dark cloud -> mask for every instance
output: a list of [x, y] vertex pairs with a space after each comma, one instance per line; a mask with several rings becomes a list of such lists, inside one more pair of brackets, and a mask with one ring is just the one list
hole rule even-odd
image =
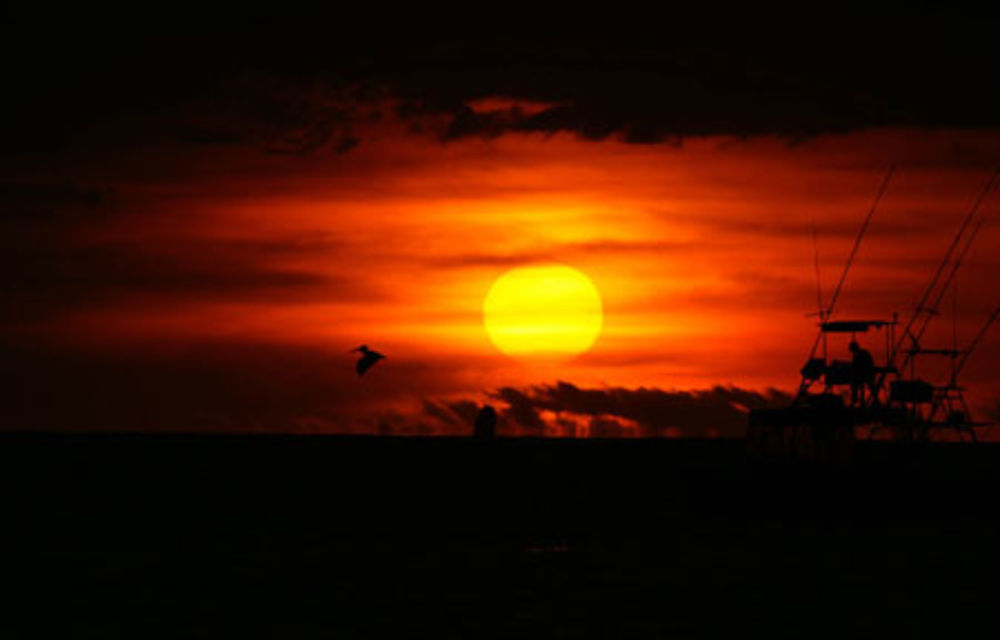
[[110, 189], [68, 182], [11, 181], [0, 183], [0, 286], [5, 294], [0, 299], [0, 322], [32, 321], [45, 316], [62, 314], [84, 306], [97, 306], [111, 302], [125, 304], [169, 298], [191, 300], [295, 300], [322, 292], [327, 298], [370, 299], [379, 292], [357, 278], [340, 277], [301, 266], [304, 260], [322, 264], [321, 258], [339, 252], [345, 243], [324, 231], [285, 233], [264, 237], [244, 235], [240, 229], [222, 228], [215, 233], [184, 232], [180, 223], [170, 230], [113, 239], [117, 222], [168, 222], [147, 211], [148, 204], [122, 204]]
[[628, 427], [624, 425], [618, 420], [611, 418], [594, 417], [589, 420], [588, 427], [588, 431], [591, 437], [600, 438], [622, 437], [628, 434]]
[[441, 422], [446, 425], [453, 426], [460, 424], [461, 420], [459, 416], [450, 410], [450, 407], [445, 403], [440, 404], [426, 398], [424, 402], [423, 412], [427, 415]]
[[0, 246], [34, 244], [40, 239], [50, 237], [53, 233], [66, 234], [108, 220], [114, 209], [111, 190], [67, 182], [52, 182], [44, 180], [8, 182], [0, 183]]
[[[424, 399], [422, 416], [418, 417], [417, 422], [423, 424], [420, 419], [429, 416], [436, 425], [435, 433], [442, 435], [471, 435], [477, 417], [482, 407], [479, 403], [469, 400], [447, 401], [436, 401], [428, 399]], [[412, 415], [407, 423], [412, 425], [413, 419]]]
[[[570, 435], [585, 433], [592, 437], [625, 437], [637, 435], [649, 437], [743, 437], [749, 409], [786, 405], [792, 398], [787, 393], [773, 389], [761, 392], [733, 387], [716, 386], [710, 389], [685, 391], [650, 388], [629, 389], [620, 387], [588, 389], [561, 381], [554, 384], [523, 388], [503, 387], [489, 394], [499, 405], [499, 432], [509, 435], [545, 435], [555, 432]], [[441, 402], [425, 400], [423, 414], [439, 422], [446, 428], [458, 428], [458, 433], [465, 433], [470, 427], [480, 406], [473, 401]]]
[[376, 434], [382, 436], [429, 436], [435, 434], [435, 428], [431, 425], [407, 415], [398, 412], [390, 411], [379, 416], [376, 420]]
[[460, 267], [510, 267], [539, 262], [564, 262], [576, 256], [584, 257], [622, 255], [651, 254], [656, 255], [669, 252], [674, 254], [702, 249], [702, 245], [692, 242], [650, 241], [629, 241], [599, 240], [591, 242], [566, 242], [542, 248], [502, 254], [495, 253], [455, 254], [438, 257], [428, 257], [423, 260], [434, 266], [447, 268]]
[[307, 269], [281, 266], [282, 258], [292, 256], [299, 258], [336, 249], [339, 244], [321, 237], [309, 239], [296, 236], [261, 240], [215, 239], [202, 237], [163, 239], [159, 242], [75, 243], [68, 239], [49, 239], [49, 243], [34, 245], [22, 242], [0, 242], [0, 280], [6, 293], [0, 304], [0, 321], [33, 320], [47, 315], [64, 313], [80, 306], [99, 306], [106, 303], [154, 304], [172, 300], [198, 301], [211, 300], [293, 300], [314, 298], [320, 293], [327, 298], [371, 299], [381, 294], [367, 283], [353, 277], [340, 277]]
[[90, 187], [86, 187], [71, 183], [9, 183], [0, 183], [0, 202], [3, 206], [3, 214], [17, 213], [25, 210], [32, 211], [44, 210], [69, 204], [92, 206], [101, 204], [105, 199], [105, 195], [101, 190]]
[[[274, 153], [344, 152], [359, 142], [353, 124], [367, 117], [356, 105], [395, 102], [396, 112], [426, 131], [425, 117], [442, 119], [434, 129], [442, 139], [497, 136], [509, 131], [545, 133], [570, 132], [594, 141], [613, 136], [634, 144], [676, 143], [685, 136], [776, 134], [790, 138], [876, 127], [996, 127], [1000, 122], [1000, 76], [993, 38], [996, 22], [909, 10], [905, 16], [812, 20], [794, 25], [782, 21], [712, 20], [628, 21], [578, 11], [540, 16], [533, 8], [530, 19], [514, 16], [469, 24], [427, 18], [390, 23], [383, 17], [302, 21], [300, 15], [287, 30], [276, 15], [249, 28], [226, 19], [230, 29], [193, 30], [185, 23], [182, 40], [164, 23], [164, 36], [100, 28], [97, 14], [66, 21], [65, 31], [29, 11], [12, 27], [0, 53], [20, 64], [9, 65], [0, 148], [45, 151], [66, 147], [83, 133], [106, 124], [156, 116], [146, 133], [206, 143], [248, 142]], [[491, 96], [547, 104], [549, 108], [476, 111], [468, 104]], [[44, 23], [47, 36], [40, 47], [36, 31]]]
[[742, 436], [746, 429], [747, 412], [751, 409], [768, 407], [790, 402], [791, 397], [784, 392], [773, 389], [763, 393], [739, 388], [718, 386], [705, 390], [679, 391], [650, 388], [629, 389], [618, 387], [599, 389], [584, 389], [567, 382], [560, 381], [553, 385], [536, 386], [525, 389], [503, 388], [495, 392], [494, 397], [508, 405], [502, 412], [503, 416], [528, 430], [540, 431], [546, 426], [540, 412], [571, 413], [589, 417], [591, 426], [605, 434], [625, 430], [620, 421], [630, 421], [638, 424], [641, 434], [647, 436], [659, 436], [677, 434], [688, 436], [721, 435], [726, 436]]
[[230, 293], [238, 295], [257, 289], [277, 290], [322, 284], [326, 279], [311, 272], [262, 267], [254, 262], [260, 255], [220, 242], [208, 251], [202, 251], [207, 243], [195, 243], [178, 252], [165, 248], [137, 247], [127, 244], [102, 244], [63, 249], [49, 253], [29, 251], [10, 257], [20, 266], [17, 278], [8, 280], [8, 285], [15, 289], [64, 288], [91, 292], [98, 287], [118, 293], [156, 292], [179, 293], [195, 297], [223, 295]]
[[474, 402], [465, 400], [459, 400], [447, 404], [450, 411], [461, 419], [459, 424], [467, 426], [473, 425], [476, 418], [481, 408], [481, 406]]
[[[494, 137], [508, 131], [554, 133], [568, 130], [593, 141], [615, 136], [632, 143], [677, 143], [680, 137], [713, 134], [740, 136], [772, 133], [794, 138], [825, 132], [843, 132], [877, 126], [995, 126], [1000, 87], [996, 72], [997, 57], [988, 47], [991, 26], [916, 15], [917, 21], [842, 23], [829, 21], [804, 25], [676, 21], [668, 34], [656, 26], [605, 20], [598, 24], [567, 24], [565, 30], [522, 36], [477, 34], [475, 43], [451, 37], [409, 59], [404, 76], [385, 64], [383, 80], [403, 102], [399, 112], [407, 118], [436, 114], [447, 116], [441, 138]], [[474, 111], [469, 102], [492, 96], [554, 104], [543, 111]], [[975, 96], [979, 104], [956, 103], [955, 95]]]
[[540, 434], [544, 431], [546, 424], [539, 414], [539, 407], [529, 393], [510, 387], [506, 387], [498, 390], [493, 394], [496, 399], [506, 404], [506, 408], [500, 410], [500, 418], [507, 422], [514, 424], [530, 433]]

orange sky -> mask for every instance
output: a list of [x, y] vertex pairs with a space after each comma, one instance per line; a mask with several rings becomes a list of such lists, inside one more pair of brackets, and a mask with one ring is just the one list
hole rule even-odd
[[[106, 351], [226, 342], [294, 346], [329, 354], [329, 367], [351, 372], [350, 348], [364, 342], [391, 356], [360, 384], [349, 375], [342, 376], [359, 404], [415, 408], [423, 398], [481, 397], [490, 389], [567, 381], [585, 387], [703, 388], [722, 383], [753, 389], [792, 388], [814, 334], [808, 314], [816, 306], [810, 223], [818, 226], [824, 293], [829, 295], [858, 227], [889, 164], [899, 167], [847, 284], [837, 315], [882, 318], [907, 312], [989, 173], [988, 161], [1000, 148], [998, 132], [878, 130], [790, 142], [773, 138], [691, 138], [678, 146], [586, 141], [568, 134], [516, 134], [441, 143], [384, 117], [361, 130], [363, 143], [343, 155], [278, 156], [164, 143], [154, 150], [87, 157], [85, 146], [64, 160], [65, 172], [52, 180], [100, 186], [108, 210], [79, 227], [69, 243], [73, 251], [113, 251], [112, 269], [135, 277], [103, 286], [100, 275], [80, 280], [94, 292], [32, 322], [7, 326], [4, 335], [56, 345]], [[493, 280], [512, 266], [542, 261], [565, 263], [586, 273], [601, 291], [605, 310], [604, 330], [591, 351], [557, 368], [520, 362], [498, 353], [484, 333], [480, 305]], [[985, 228], [959, 279], [960, 338], [968, 338], [1000, 297], [996, 252], [1000, 239], [993, 223]], [[991, 363], [1000, 353], [1000, 339], [992, 339], [970, 364], [969, 381], [982, 399], [1000, 390], [1000, 375]], [[983, 210], [995, 218], [1000, 200], [994, 193]], [[127, 128], [92, 135], [127, 136]], [[950, 320], [940, 322], [943, 339], [950, 334]]]

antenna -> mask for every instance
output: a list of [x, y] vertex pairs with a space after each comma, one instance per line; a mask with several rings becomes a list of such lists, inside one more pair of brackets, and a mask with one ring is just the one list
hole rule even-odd
[[[815, 216], [814, 215], [811, 226], [814, 255], [814, 266], [816, 283], [817, 309], [816, 316], [817, 314], [821, 323], [825, 322], [827, 317], [824, 308], [822, 290], [817, 228]], [[823, 345], [823, 359], [825, 363], [828, 356], [828, 345], [826, 333], [821, 332]], [[809, 359], [815, 355], [815, 345]]]

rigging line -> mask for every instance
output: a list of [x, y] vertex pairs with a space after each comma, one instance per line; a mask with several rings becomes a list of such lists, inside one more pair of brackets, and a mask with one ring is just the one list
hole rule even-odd
[[867, 214], [855, 240], [854, 244], [849, 254], [839, 281], [833, 292], [828, 306], [825, 311], [826, 317], [830, 317], [834, 310], [835, 306], [866, 231], [881, 200], [887, 190], [890, 181], [895, 171], [895, 166], [891, 166], [886, 175]]
[[899, 337], [891, 355], [890, 363], [893, 363], [904, 342], [908, 337], [912, 338], [911, 331], [919, 316], [926, 311], [926, 305], [930, 297], [936, 289], [939, 280], [954, 252], [981, 205], [992, 188], [1000, 171], [999, 167], [990, 177], [986, 185], [978, 196], [969, 212], [964, 219], [959, 229], [948, 248], [944, 257], [926, 288]]
[[956, 368], [952, 383], [953, 385], [957, 377], [964, 367], [970, 356], [977, 347], [992, 325], [1000, 316], [1000, 305], [998, 305], [990, 315], [964, 353]]
[[967, 254], [980, 230], [985, 222], [985, 218], [979, 218], [968, 236], [948, 275], [939, 288], [934, 302], [930, 307], [926, 308], [919, 328], [914, 332], [912, 339], [919, 342], [922, 338], [932, 319], [936, 315], [945, 296], [952, 284]]
[[817, 229], [816, 221], [814, 216], [811, 227], [814, 255], [814, 267], [816, 283], [817, 307], [817, 312], [821, 321], [825, 321], [824, 314], [824, 309], [822, 291], [820, 264]]
[[[952, 372], [952, 381], [954, 381], [957, 375], [956, 370], [956, 361], [958, 350], [958, 284], [956, 279], [951, 284], [952, 298], [952, 352], [950, 356], [950, 361]], [[976, 229], [981, 228], [981, 222]]]

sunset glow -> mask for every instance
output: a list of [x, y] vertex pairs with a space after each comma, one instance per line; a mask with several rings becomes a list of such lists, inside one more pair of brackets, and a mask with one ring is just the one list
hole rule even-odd
[[[207, 154], [167, 175], [158, 161], [136, 162], [128, 176], [77, 169], [74, 179], [96, 184], [114, 181], [109, 197], [116, 212], [143, 212], [141, 225], [130, 215], [113, 213], [81, 229], [52, 260], [94, 255], [72, 269], [81, 291], [50, 314], [42, 304], [52, 296], [26, 295], [20, 313], [33, 313], [31, 322], [8, 323], [4, 331], [20, 344], [40, 343], [72, 353], [145, 353], [167, 368], [184, 353], [215, 359], [226, 370], [233, 345], [248, 345], [236, 362], [270, 351], [307, 354], [322, 405], [303, 412], [293, 428], [373, 430], [386, 406], [404, 414], [419, 410], [424, 398], [484, 398], [490, 389], [570, 381], [583, 387], [703, 389], [720, 384], [752, 389], [792, 387], [814, 336], [815, 282], [811, 225], [816, 223], [822, 285], [828, 296], [889, 160], [901, 162], [846, 284], [839, 306], [842, 317], [884, 318], [907, 313], [988, 174], [982, 167], [941, 168], [934, 159], [958, 140], [972, 150], [1000, 147], [995, 133], [884, 131], [809, 140], [796, 146], [766, 138], [735, 143], [722, 138], [691, 139], [682, 148], [585, 141], [569, 136], [508, 135], [492, 141], [468, 140], [432, 146], [388, 121], [369, 128], [365, 143], [344, 156], [253, 158]], [[988, 224], [970, 253], [959, 283], [960, 339], [971, 336], [997, 296], [996, 230]], [[573, 290], [588, 293], [561, 312], [532, 310], [534, 302], [556, 301], [546, 281], [518, 267], [556, 263], [571, 265], [593, 283]], [[988, 364], [997, 342], [988, 338], [968, 369], [968, 384], [985, 398], [1000, 381]], [[390, 358], [359, 386], [345, 350], [367, 343]], [[503, 321], [501, 307], [529, 301], [530, 323]], [[285, 380], [261, 373], [257, 398]], [[542, 354], [568, 356], [558, 368], [544, 365]], [[950, 341], [950, 321], [938, 321], [932, 329]], [[492, 290], [514, 278], [522, 294]], [[213, 421], [214, 408], [189, 419]], [[995, 195], [983, 205], [996, 212]]]
[[[226, 65], [218, 81], [177, 93], [179, 103], [124, 115], [110, 103], [86, 112], [109, 115], [80, 123], [58, 152], [17, 153], [6, 160], [4, 253], [10, 280], [0, 337], [19, 363], [9, 421], [63, 422], [77, 428], [237, 428], [288, 431], [447, 434], [467, 429], [468, 416], [449, 407], [493, 401], [510, 414], [511, 433], [577, 434], [605, 414], [579, 416], [575, 427], [558, 401], [519, 416], [503, 390], [574, 388], [675, 393], [731, 387], [763, 394], [795, 388], [816, 332], [817, 287], [829, 297], [863, 218], [890, 165], [897, 168], [844, 284], [834, 319], [906, 317], [1000, 156], [1000, 131], [988, 126], [920, 125], [915, 118], [938, 118], [937, 109], [900, 120], [826, 121], [831, 112], [811, 103], [757, 102], [786, 94], [756, 89], [752, 101], [725, 103], [748, 84], [670, 83], [687, 77], [664, 49], [648, 66], [635, 65], [663, 42], [652, 33], [652, 49], [625, 47], [635, 58], [608, 60], [616, 71], [592, 72], [590, 47], [565, 49], [565, 65], [507, 72], [506, 48], [472, 51], [469, 70], [441, 71], [452, 58], [420, 43], [384, 47], [430, 58], [398, 75], [373, 73], [371, 85], [322, 71], [241, 73]], [[971, 340], [999, 298], [996, 216], [1000, 206], [995, 189], [982, 202], [984, 224], [956, 280], [957, 313], [939, 313], [927, 341], [942, 346]], [[962, 375], [970, 397], [986, 412], [1000, 392], [1000, 341], [990, 332]], [[389, 357], [359, 383], [348, 351], [363, 343]], [[709, 79], [722, 67], [692, 57]], [[621, 432], [638, 428], [615, 406]], [[656, 423], [643, 428], [660, 435], [677, 426]], [[846, 345], [836, 343], [830, 357], [847, 358]], [[870, 334], [861, 340], [874, 349], [882, 337]], [[54, 383], [62, 402], [47, 402]], [[42, 119], [40, 133], [59, 134]], [[941, 363], [925, 361], [929, 377]], [[476, 63], [501, 75], [480, 74]]]
[[674, 8], [658, 17], [618, 3], [502, 4], [479, 11], [433, 11], [430, 5], [269, 5], [129, 7], [21, 2], [5, 7], [0, 55], [5, 61], [0, 120], [0, 441], [9, 595], [1, 637], [134, 638], [142, 628], [164, 637], [391, 638], [982, 637], [995, 623], [996, 499], [1000, 462], [1000, 20], [956, 6], [770, 13], [756, 4], [694, 13]]

